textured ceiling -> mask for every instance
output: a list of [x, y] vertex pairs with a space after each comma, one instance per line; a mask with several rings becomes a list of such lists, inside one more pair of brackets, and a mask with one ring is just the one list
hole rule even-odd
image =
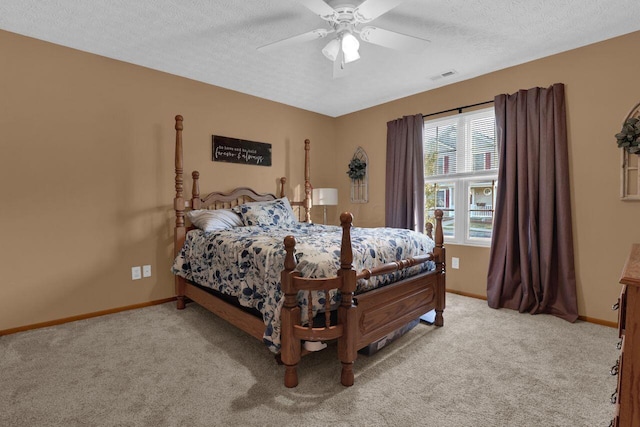
[[[318, 28], [327, 28], [326, 22], [295, 0], [0, 0], [0, 29], [20, 34], [219, 86], [334, 117], [532, 60], [628, 33], [640, 30], [640, 0], [408, 0], [369, 24], [430, 40], [428, 48], [421, 54], [403, 53], [363, 42], [360, 49], [361, 60], [346, 65], [348, 75], [333, 79], [332, 64], [320, 52], [329, 39], [315, 40], [273, 52], [258, 52], [257, 47]], [[331, 6], [348, 3], [358, 5], [362, 0], [328, 0]], [[450, 70], [456, 70], [453, 76], [432, 79]]]

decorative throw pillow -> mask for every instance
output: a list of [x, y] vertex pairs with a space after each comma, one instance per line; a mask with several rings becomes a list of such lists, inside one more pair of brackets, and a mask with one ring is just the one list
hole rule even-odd
[[242, 221], [246, 226], [263, 225], [290, 225], [298, 223], [287, 197], [283, 198], [264, 202], [252, 202], [244, 204], [231, 208], [242, 217]]
[[209, 210], [205, 209], [188, 211], [186, 214], [189, 219], [194, 226], [205, 231], [216, 231], [244, 225], [239, 215], [230, 209]]
[[294, 212], [289, 200], [286, 196], [285, 196], [280, 199], [283, 203], [289, 212], [290, 217], [293, 221], [293, 223], [295, 223], [299, 222], [298, 218]]

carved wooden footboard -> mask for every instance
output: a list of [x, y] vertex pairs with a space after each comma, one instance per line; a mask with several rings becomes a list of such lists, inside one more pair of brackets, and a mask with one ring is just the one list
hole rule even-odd
[[[282, 314], [282, 361], [285, 365], [285, 386], [294, 387], [298, 385], [297, 366], [300, 359], [303, 340], [314, 341], [338, 339], [338, 356], [342, 364], [341, 383], [347, 387], [354, 384], [353, 365], [357, 356], [357, 350], [387, 335], [435, 308], [436, 314], [435, 326], [443, 326], [443, 311], [445, 307], [445, 273], [442, 222], [443, 211], [436, 209], [436, 247], [433, 253], [386, 264], [377, 268], [356, 273], [352, 266], [353, 258], [350, 233], [353, 219], [351, 213], [342, 213], [341, 218], [342, 233], [341, 266], [336, 277], [319, 279], [301, 278], [299, 272], [294, 271], [296, 264], [294, 255], [295, 239], [292, 235], [285, 239], [286, 259], [281, 281], [285, 299]], [[341, 303], [338, 309], [338, 321], [336, 325], [330, 325], [330, 316], [325, 316], [325, 327], [315, 327], [311, 322], [306, 326], [301, 325], [301, 315], [297, 300], [298, 291], [323, 291], [327, 293], [335, 288], [341, 293]], [[409, 277], [401, 281], [354, 296], [357, 280], [390, 273], [424, 263], [435, 260], [436, 270]], [[325, 298], [325, 313], [330, 311], [329, 298]], [[311, 311], [307, 314], [309, 319], [313, 317]]]

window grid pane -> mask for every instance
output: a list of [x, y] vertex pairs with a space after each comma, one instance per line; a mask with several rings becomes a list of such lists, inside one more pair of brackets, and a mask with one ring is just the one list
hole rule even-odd
[[482, 117], [469, 121], [469, 130], [470, 148], [467, 152], [468, 156], [467, 163], [470, 167], [470, 171], [475, 172], [493, 170], [497, 170], [497, 146], [495, 132], [495, 117]]
[[455, 220], [455, 185], [452, 181], [447, 183], [425, 184], [425, 220], [435, 225], [435, 210], [440, 208], [443, 212], [443, 233], [445, 237], [454, 238], [455, 236], [454, 228]]
[[477, 238], [490, 239], [492, 235], [495, 201], [495, 192], [497, 184], [495, 180], [489, 181], [474, 181], [469, 184], [469, 201], [467, 221], [467, 238], [475, 239]]
[[425, 176], [451, 175], [457, 173], [457, 123], [449, 123], [441, 126], [429, 127], [425, 127], [424, 131], [423, 142], [425, 161]]

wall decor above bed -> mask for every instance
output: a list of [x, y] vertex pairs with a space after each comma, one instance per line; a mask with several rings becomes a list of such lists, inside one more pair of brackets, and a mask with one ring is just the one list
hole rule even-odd
[[272, 147], [271, 144], [214, 135], [212, 137], [212, 160], [216, 161], [245, 164], [264, 166], [271, 166]]

